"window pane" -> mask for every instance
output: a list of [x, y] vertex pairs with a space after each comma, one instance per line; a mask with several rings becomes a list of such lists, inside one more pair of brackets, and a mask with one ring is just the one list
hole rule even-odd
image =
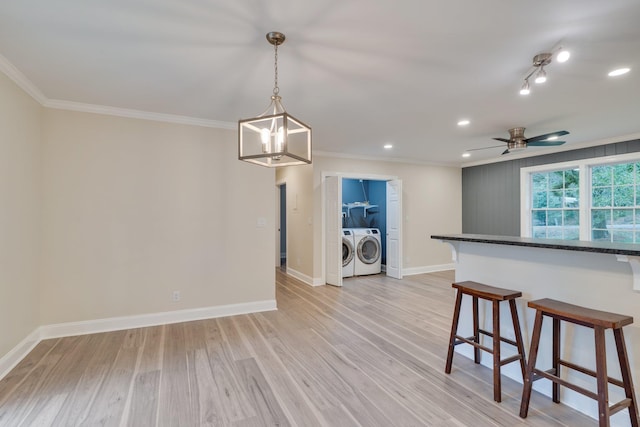
[[612, 242], [629, 243], [633, 243], [633, 237], [634, 233], [630, 231], [616, 231], [612, 232]]
[[615, 228], [620, 228], [620, 226], [626, 226], [625, 228], [633, 227], [633, 209], [613, 209], [613, 219], [612, 224], [618, 227]]
[[634, 206], [634, 186], [624, 186], [622, 187], [614, 187], [614, 206], [618, 207], [629, 206]]
[[613, 184], [617, 186], [618, 185], [625, 185], [634, 183], [634, 163], [629, 163], [627, 164], [619, 164], [614, 166], [614, 175], [613, 173], [614, 180]]
[[540, 226], [545, 226], [547, 222], [546, 221], [546, 210], [542, 210], [538, 211], [533, 211], [532, 214], [532, 225], [533, 227]]
[[592, 207], [604, 207], [611, 206], [611, 188], [593, 188], [592, 193]]
[[545, 191], [543, 192], [538, 192], [534, 193], [533, 199], [533, 203], [532, 205], [534, 209], [541, 208], [546, 208], [547, 206], [547, 192]]
[[547, 192], [545, 191], [548, 189], [548, 185], [547, 174], [545, 173], [536, 173], [532, 175], [533, 191], [536, 192], [543, 191]]
[[572, 208], [575, 207], [579, 207], [579, 192], [576, 188], [571, 190], [567, 190], [565, 191], [564, 202], [564, 207], [568, 207]]
[[579, 224], [579, 210], [565, 210], [564, 213], [564, 225], [567, 226], [578, 226]]
[[565, 173], [564, 184], [564, 188], [573, 189], [577, 189], [579, 186], [579, 170], [577, 169], [573, 169], [569, 170], [566, 170]]
[[563, 191], [561, 190], [555, 190], [550, 192], [549, 191], [548, 200], [548, 207], [551, 208], [559, 208], [563, 206]]
[[612, 185], [612, 181], [611, 166], [597, 166], [592, 168], [592, 186], [596, 187], [597, 186], [608, 186]]
[[546, 227], [533, 227], [532, 234], [533, 238], [546, 238]]
[[550, 189], [554, 190], [556, 189], [560, 189], [564, 187], [564, 175], [563, 171], [554, 171], [549, 174], [549, 179]]
[[529, 195], [531, 202], [531, 235], [536, 238], [573, 239], [579, 239], [579, 210], [580, 206], [579, 191], [580, 169], [566, 169], [540, 173], [531, 173], [532, 190]]
[[565, 230], [563, 238], [566, 240], [579, 240], [579, 227], [568, 227], [570, 228], [565, 228]]
[[562, 239], [563, 237], [563, 231], [561, 227], [548, 227], [547, 230], [547, 238], [552, 239]]

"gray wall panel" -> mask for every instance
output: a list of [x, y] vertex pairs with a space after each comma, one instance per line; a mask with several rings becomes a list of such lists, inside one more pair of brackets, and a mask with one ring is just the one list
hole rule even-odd
[[598, 157], [602, 157], [633, 152], [640, 152], [640, 139], [623, 142], [520, 159], [484, 165], [462, 168], [462, 233], [520, 236], [520, 169], [525, 167]]

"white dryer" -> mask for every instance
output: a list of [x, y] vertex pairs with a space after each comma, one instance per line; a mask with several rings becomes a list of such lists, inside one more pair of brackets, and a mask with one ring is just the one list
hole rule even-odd
[[355, 256], [355, 249], [354, 238], [352, 229], [342, 229], [342, 278], [354, 276]]
[[354, 271], [354, 276], [376, 274], [381, 273], [381, 256], [382, 252], [380, 232], [379, 229], [361, 228], [357, 229], [353, 229], [354, 239], [354, 243], [356, 251]]

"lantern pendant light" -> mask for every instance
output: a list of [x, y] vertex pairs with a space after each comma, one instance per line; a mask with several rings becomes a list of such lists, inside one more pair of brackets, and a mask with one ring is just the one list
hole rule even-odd
[[269, 107], [260, 115], [254, 118], [238, 120], [239, 160], [245, 161], [268, 167], [290, 166], [311, 163], [311, 128], [299, 120], [288, 114], [282, 104], [278, 84], [278, 48], [285, 40], [285, 35], [279, 32], [269, 32], [266, 36], [268, 42], [274, 46], [275, 53], [274, 70], [274, 86]]

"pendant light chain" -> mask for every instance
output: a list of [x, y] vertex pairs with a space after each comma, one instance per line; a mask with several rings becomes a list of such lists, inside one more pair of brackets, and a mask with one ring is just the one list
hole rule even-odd
[[273, 95], [276, 96], [279, 94], [278, 79], [278, 45], [277, 41], [274, 45], [275, 51], [274, 73], [275, 77], [274, 80], [274, 84]]

